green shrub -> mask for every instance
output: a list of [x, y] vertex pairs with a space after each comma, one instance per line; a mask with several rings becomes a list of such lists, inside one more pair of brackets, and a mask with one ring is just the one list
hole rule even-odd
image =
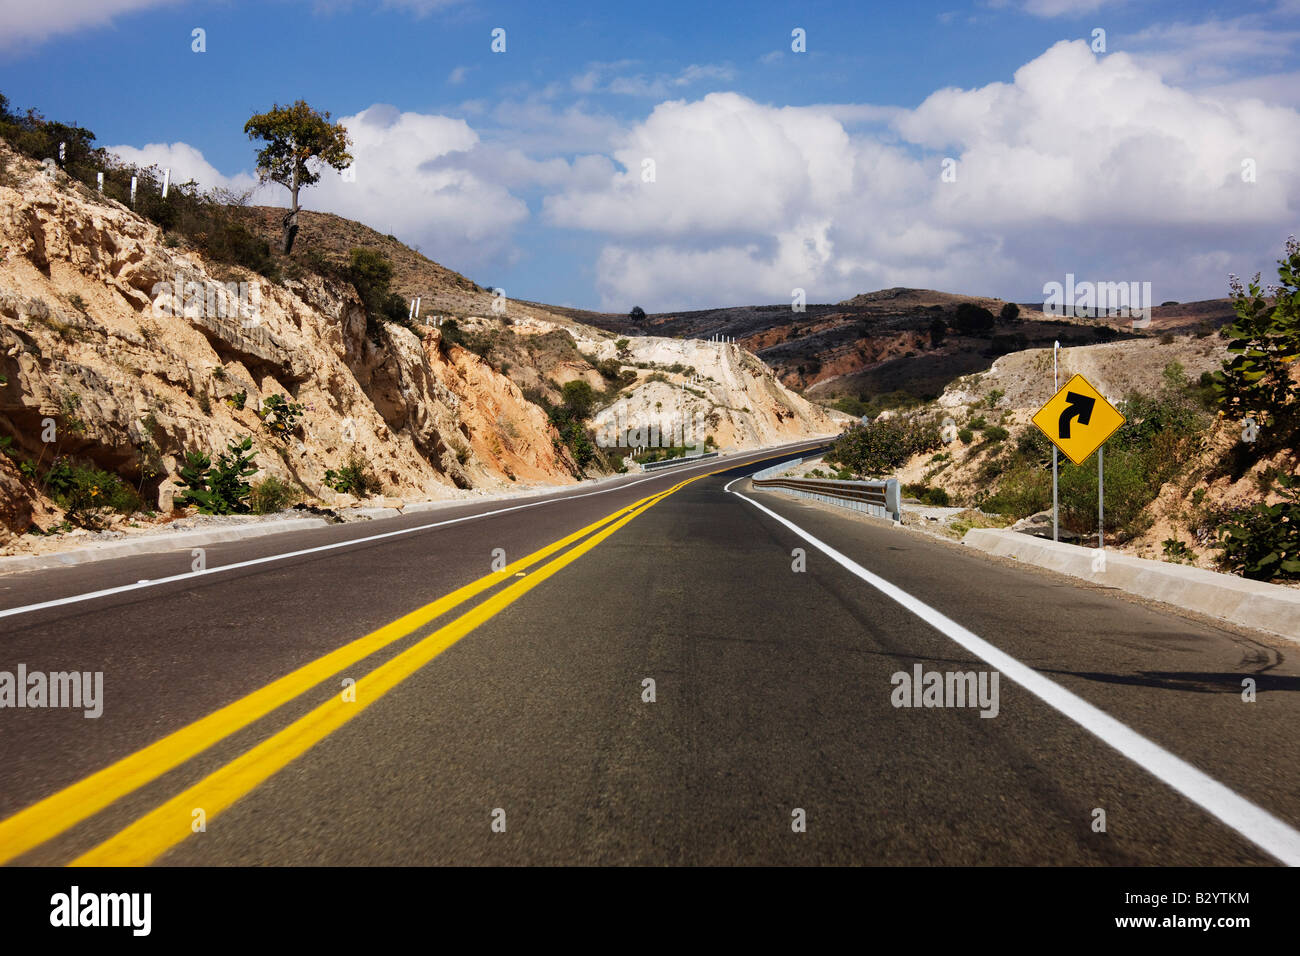
[[1045, 466], [1050, 463], [1053, 445], [1042, 430], [1032, 425], [1028, 425], [1017, 435], [1014, 452], [1015, 457], [1019, 460]]
[[969, 302], [962, 302], [956, 309], [953, 323], [960, 333], [967, 335], [977, 335], [987, 333], [993, 329], [995, 322], [995, 318], [989, 310]]
[[267, 478], [253, 486], [250, 498], [250, 506], [253, 514], [265, 514], [278, 513], [298, 502], [303, 497], [300, 489], [273, 476]]
[[594, 406], [596, 398], [595, 392], [591, 385], [583, 380], [579, 379], [565, 383], [561, 390], [563, 403], [576, 419], [584, 420], [589, 417]]
[[1277, 490], [1284, 500], [1274, 505], [1258, 504], [1250, 507], [1234, 509], [1215, 517], [1214, 524], [1219, 528], [1219, 540], [1212, 546], [1221, 552], [1220, 563], [1225, 568], [1249, 578], [1266, 581], [1276, 578], [1291, 579], [1300, 578], [1300, 476], [1277, 475]]
[[1195, 556], [1194, 552], [1183, 541], [1173, 538], [1163, 540], [1162, 545], [1165, 561], [1178, 564], [1191, 563]]
[[1279, 280], [1272, 307], [1266, 302], [1257, 275], [1246, 287], [1234, 276], [1230, 283], [1236, 319], [1221, 331], [1229, 340], [1228, 350], [1233, 356], [1214, 377], [1219, 401], [1226, 414], [1238, 420], [1251, 416], [1262, 426], [1260, 449], [1291, 442], [1300, 426], [1300, 387], [1291, 378], [1292, 365], [1300, 356], [1300, 243], [1292, 236], [1287, 242], [1278, 270]]
[[230, 441], [226, 450], [219, 455], [215, 465], [207, 454], [192, 452], [186, 454], [186, 466], [181, 469], [179, 483], [185, 490], [178, 500], [179, 504], [196, 506], [200, 512], [207, 514], [245, 514], [250, 512], [249, 499], [253, 490], [246, 479], [256, 473], [258, 469], [253, 463], [256, 453], [252, 451], [252, 438], [248, 436], [241, 441]]
[[950, 507], [950, 496], [944, 489], [917, 483], [904, 484], [902, 490], [905, 495], [916, 499], [923, 504], [938, 507]]
[[346, 464], [337, 470], [329, 469], [325, 472], [324, 483], [336, 492], [350, 494], [357, 498], [364, 498], [382, 491], [382, 485], [378, 478], [370, 471], [367, 461], [359, 454], [354, 452], [349, 458]]
[[[1117, 530], [1121, 539], [1128, 539], [1144, 532], [1152, 523], [1144, 508], [1154, 499], [1163, 481], [1153, 481], [1152, 456], [1146, 449], [1117, 447], [1107, 447], [1104, 457], [1105, 473], [1105, 522], [1108, 529]], [[1079, 467], [1067, 461], [1062, 462], [1059, 479], [1060, 525], [1084, 537], [1096, 533], [1098, 524], [1097, 465], [1093, 457]]]
[[1035, 465], [1020, 462], [1002, 470], [994, 490], [980, 501], [980, 508], [987, 512], [1022, 518], [1045, 510], [1051, 506], [1051, 473]]
[[299, 425], [303, 410], [302, 404], [290, 402], [281, 394], [274, 394], [265, 400], [261, 407], [256, 412], [266, 428], [278, 438], [283, 439], [292, 434]]
[[247, 397], [246, 391], [241, 390], [226, 399], [227, 404], [236, 410], [243, 410], [245, 406]]
[[849, 427], [835, 442], [825, 456], [827, 462], [841, 465], [860, 475], [880, 476], [890, 474], [914, 455], [935, 450], [942, 444], [939, 423], [926, 419], [908, 419], [893, 417], [866, 425], [856, 424]]
[[958, 437], [963, 444], [969, 444], [974, 440], [974, 435], [970, 428], [963, 428], [958, 431]]
[[441, 342], [447, 345], [451, 345], [464, 346], [465, 340], [465, 335], [456, 319], [445, 319], [439, 328]]
[[990, 426], [984, 430], [983, 437], [986, 443], [999, 443], [1006, 440], [1009, 436], [1008, 430], [1000, 426]]
[[104, 526], [106, 516], [111, 512], [130, 514], [140, 510], [141, 502], [134, 490], [115, 474], [87, 465], [78, 465], [61, 456], [52, 463], [44, 478], [44, 487], [57, 504], [65, 510], [66, 520], [72, 525], [97, 531]]

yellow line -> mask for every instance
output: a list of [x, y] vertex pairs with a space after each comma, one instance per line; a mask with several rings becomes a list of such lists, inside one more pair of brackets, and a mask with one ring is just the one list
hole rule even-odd
[[604, 525], [660, 496], [655, 494], [627, 506], [497, 571], [462, 587], [294, 671], [0, 822], [0, 865], [11, 860], [54, 837], [281, 706], [340, 671], [446, 613], [471, 598], [539, 562]]
[[344, 702], [340, 694], [315, 709], [72, 862], [73, 866], [145, 866], [191, 835], [193, 809], [201, 807], [208, 822], [312, 747], [484, 622], [613, 534], [628, 522], [700, 475], [672, 487], [518, 582], [502, 590], [359, 679], [355, 686], [355, 702]]

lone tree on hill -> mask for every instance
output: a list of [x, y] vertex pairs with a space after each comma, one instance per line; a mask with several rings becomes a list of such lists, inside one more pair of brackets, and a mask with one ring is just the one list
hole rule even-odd
[[643, 308], [639, 306], [634, 306], [630, 313], [630, 317], [634, 320], [641, 321], [646, 318], [646, 314]]
[[243, 127], [251, 141], [262, 140], [267, 143], [257, 154], [258, 171], [262, 182], [274, 181], [291, 190], [292, 206], [283, 221], [283, 253], [289, 255], [298, 230], [299, 192], [302, 187], [316, 184], [325, 165], [341, 171], [351, 165], [353, 157], [346, 151], [351, 144], [345, 128], [340, 124], [330, 123], [330, 112], [318, 112], [301, 99], [289, 107], [274, 105], [269, 112], [252, 116]]
[[1018, 304], [1011, 302], [1006, 302], [1003, 306], [1000, 312], [1000, 318], [1005, 322], [1013, 322], [1018, 318], [1020, 310]]
[[962, 335], [976, 335], [987, 332], [993, 328], [995, 321], [993, 314], [989, 310], [970, 302], [962, 302], [956, 307], [954, 325]]

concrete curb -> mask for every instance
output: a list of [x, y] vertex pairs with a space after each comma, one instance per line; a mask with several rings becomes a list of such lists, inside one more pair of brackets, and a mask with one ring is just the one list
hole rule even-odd
[[1194, 567], [1135, 557], [1110, 550], [1105, 551], [1104, 570], [1093, 571], [1096, 549], [1056, 542], [1002, 529], [970, 529], [961, 543], [990, 553], [1036, 565], [1243, 626], [1260, 629], [1300, 643], [1300, 591]]
[[[160, 532], [132, 537], [127, 540], [100, 543], [49, 554], [0, 557], [0, 574], [71, 566], [142, 554], [159, 553], [268, 535], [330, 526], [332, 522], [324, 518], [265, 520], [225, 527], [176, 532]], [[338, 513], [346, 518], [382, 520], [407, 514], [436, 511], [467, 504], [493, 502], [504, 504], [514, 501], [558, 495], [566, 491], [584, 491], [633, 476], [616, 474], [566, 485], [549, 485], [498, 494], [480, 495], [406, 503], [400, 507], [386, 506], [339, 508]], [[718, 459], [761, 452], [769, 449], [759, 448], [718, 455]]]
[[288, 532], [306, 530], [331, 525], [325, 518], [303, 518], [260, 522], [222, 528], [200, 529], [172, 533], [164, 532], [139, 536], [130, 540], [94, 544], [62, 552], [40, 555], [0, 557], [0, 574], [77, 565], [133, 555], [164, 552]]
[[[333, 522], [325, 518], [310, 517], [301, 519], [263, 520], [225, 527], [175, 532], [164, 531], [132, 537], [122, 541], [104, 542], [49, 554], [0, 557], [0, 575], [16, 572], [44, 570], [143, 554], [158, 553], [277, 534], [331, 526]], [[415, 513], [435, 511], [475, 502], [502, 501], [542, 497], [569, 489], [583, 487], [581, 483], [570, 486], [552, 486], [495, 496], [490, 495], [407, 503], [401, 508], [383, 506], [338, 509], [344, 518], [379, 520]], [[594, 486], [626, 476], [608, 476], [589, 482]]]

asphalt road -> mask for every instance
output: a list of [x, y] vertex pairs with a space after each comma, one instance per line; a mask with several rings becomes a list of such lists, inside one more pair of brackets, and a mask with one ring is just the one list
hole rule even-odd
[[[967, 864], [1224, 865], [1289, 863], [1300, 844], [1300, 670], [1288, 642], [1202, 621], [1053, 573], [996, 560], [908, 530], [750, 487], [743, 476], [763, 466], [729, 461], [535, 500], [479, 503], [376, 523], [273, 536], [207, 548], [208, 569], [303, 550], [305, 554], [0, 617], [0, 671], [103, 671], [104, 709], [97, 720], [67, 709], [0, 709], [0, 859], [17, 864]], [[188, 572], [190, 550], [0, 578], [0, 609], [15, 608]], [[998, 674], [995, 717], [972, 706], [899, 707], [898, 680], [923, 672]], [[1244, 678], [1255, 680], [1257, 700], [1243, 701]], [[494, 548], [510, 566], [494, 570]]]

